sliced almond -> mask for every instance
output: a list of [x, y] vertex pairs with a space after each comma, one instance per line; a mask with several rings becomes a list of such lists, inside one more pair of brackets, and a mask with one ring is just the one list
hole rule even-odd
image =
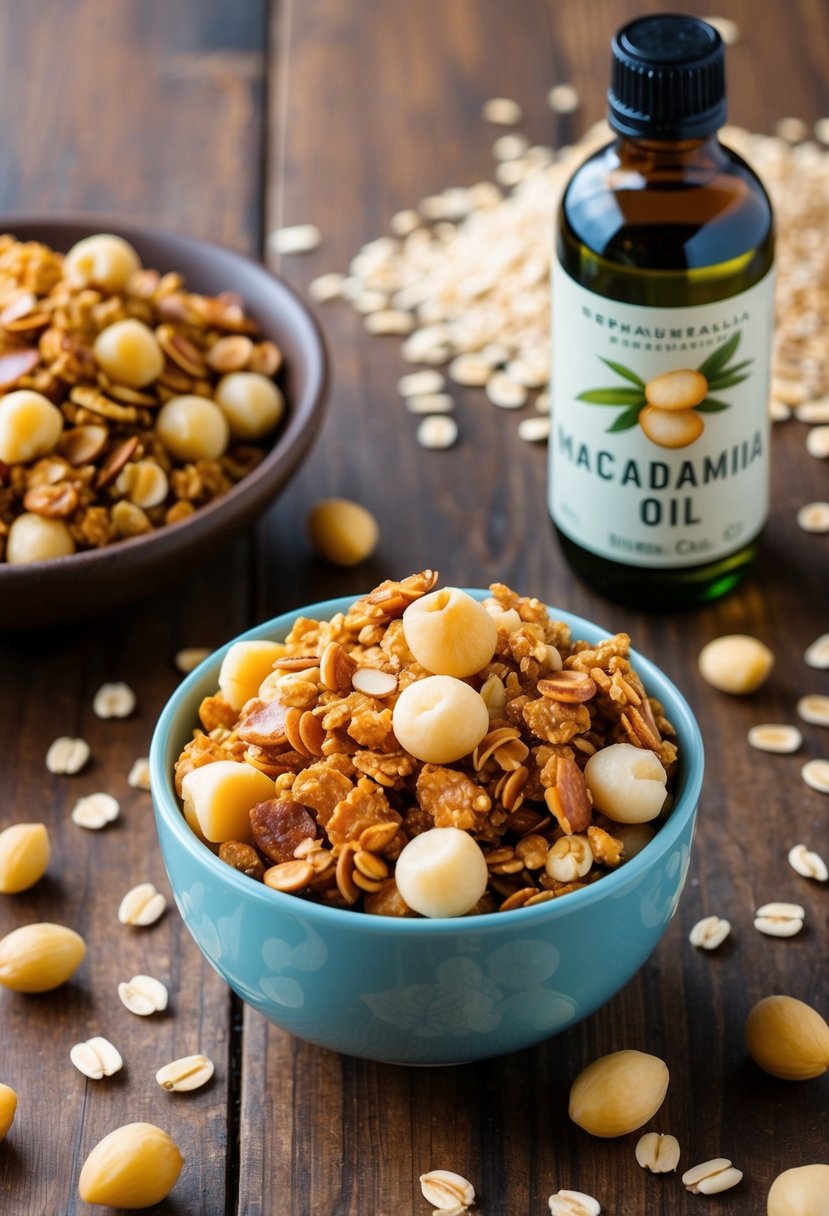
[[203, 1086], [211, 1079], [214, 1073], [214, 1063], [203, 1054], [195, 1054], [174, 1061], [160, 1068], [156, 1074], [156, 1080], [163, 1089], [169, 1092], [190, 1092]]
[[550, 699], [566, 703], [582, 703], [590, 700], [596, 695], [597, 685], [589, 674], [576, 670], [562, 670], [538, 682], [538, 691], [544, 696]]
[[354, 689], [367, 695], [381, 698], [389, 695], [397, 689], [397, 678], [394, 674], [377, 668], [361, 667], [356, 670], [351, 678], [351, 684]]
[[104, 451], [110, 434], [105, 427], [94, 424], [78, 426], [64, 431], [58, 442], [57, 450], [71, 466], [76, 468], [94, 462]]
[[796, 752], [801, 746], [803, 741], [801, 732], [795, 726], [787, 724], [758, 724], [750, 729], [747, 736], [749, 744], [756, 749], [768, 752], [784, 754]]

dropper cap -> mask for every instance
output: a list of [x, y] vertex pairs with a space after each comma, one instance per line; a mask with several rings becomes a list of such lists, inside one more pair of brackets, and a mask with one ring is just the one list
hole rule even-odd
[[704, 137], [722, 126], [726, 117], [724, 47], [719, 34], [710, 24], [686, 14], [666, 13], [640, 17], [623, 26], [613, 38], [611, 84], [608, 94], [610, 126], [618, 133], [635, 138], [658, 140], [680, 140]]

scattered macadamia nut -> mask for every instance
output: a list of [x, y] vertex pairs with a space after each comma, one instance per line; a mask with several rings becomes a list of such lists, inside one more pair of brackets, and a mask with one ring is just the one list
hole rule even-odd
[[22, 389], [0, 396], [0, 461], [8, 465], [12, 465], [29, 462], [52, 452], [56, 446], [63, 430], [63, 416], [58, 408], [43, 394], [29, 389]]
[[592, 1196], [583, 1192], [570, 1189], [561, 1189], [548, 1197], [548, 1204], [551, 1216], [600, 1216], [601, 1206], [598, 1201]]
[[108, 293], [115, 293], [123, 291], [132, 275], [141, 268], [140, 259], [135, 249], [125, 239], [113, 234], [99, 233], [82, 239], [72, 246], [65, 256], [63, 264], [64, 275], [72, 286], [78, 288], [91, 287], [100, 289]]
[[786, 1170], [775, 1178], [769, 1191], [767, 1201], [767, 1216], [826, 1216], [829, 1211], [829, 1164], [808, 1164]]
[[397, 861], [396, 870], [397, 887], [406, 904], [421, 915], [432, 918], [462, 916], [469, 912], [482, 897], [488, 882], [487, 864], [480, 846], [466, 831], [452, 827], [430, 829], [416, 836], [405, 845]]
[[224, 376], [216, 388], [215, 401], [226, 417], [232, 438], [248, 440], [261, 438], [275, 427], [284, 413], [284, 399], [281, 391], [271, 378], [255, 372], [237, 371]]
[[359, 503], [347, 499], [332, 498], [317, 502], [308, 515], [307, 528], [310, 543], [318, 555], [333, 565], [344, 567], [355, 565], [371, 556], [375, 550], [379, 539], [379, 525], [370, 511]]
[[751, 1009], [745, 1031], [747, 1049], [752, 1058], [766, 1072], [781, 1079], [793, 1081], [813, 1079], [822, 1075], [829, 1067], [829, 1026], [821, 1015], [806, 1003], [786, 995], [772, 995], [761, 1000]]
[[733, 634], [715, 638], [702, 648], [698, 661], [700, 673], [709, 684], [721, 691], [736, 695], [745, 695], [753, 692], [763, 684], [770, 674], [774, 661], [774, 655], [768, 647], [751, 635]]
[[12, 825], [0, 832], [0, 894], [15, 894], [31, 888], [45, 874], [50, 858], [50, 844], [48, 831], [44, 823], [22, 823]]
[[488, 709], [479, 693], [469, 685], [452, 676], [435, 675], [411, 683], [402, 691], [394, 707], [392, 720], [394, 733], [401, 745], [416, 758], [434, 764], [450, 764], [471, 753], [488, 731], [490, 722]]
[[658, 757], [652, 751], [625, 743], [618, 743], [601, 749], [588, 759], [584, 772], [584, 777], [595, 807], [612, 820], [622, 823], [644, 823], [656, 818], [665, 804], [667, 775]]
[[93, 710], [97, 717], [104, 719], [116, 718], [121, 719], [128, 717], [135, 709], [137, 701], [134, 691], [123, 680], [101, 684], [93, 699]]
[[407, 645], [419, 663], [433, 673], [461, 678], [471, 676], [480, 671], [490, 662], [496, 648], [498, 635], [495, 621], [482, 603], [457, 588], [444, 588], [421, 597], [408, 606], [403, 615], [403, 630]]
[[75, 541], [67, 525], [61, 519], [51, 519], [32, 513], [23, 513], [15, 518], [10, 527], [6, 545], [6, 563], [11, 564], [24, 564], [49, 560], [54, 558], [67, 556], [75, 552]]
[[714, 915], [710, 915], [697, 922], [690, 931], [689, 938], [690, 943], [696, 948], [708, 950], [713, 950], [719, 947], [730, 934], [731, 926], [728, 920]]
[[79, 1195], [84, 1202], [118, 1208], [139, 1209], [153, 1206], [161, 1202], [170, 1192], [178, 1179], [184, 1160], [178, 1147], [168, 1134], [150, 1123], [136, 1122], [122, 1126], [105, 1136], [92, 1150], [83, 1165], [78, 1184]]
[[599, 1058], [582, 1071], [570, 1087], [569, 1115], [574, 1122], [594, 1136], [608, 1138], [624, 1135], [639, 1128], [656, 1114], [664, 1101], [669, 1081], [669, 1072], [666, 1064], [660, 1058], [635, 1050], [621, 1050]]
[[672, 1135], [649, 1132], [642, 1136], [637, 1143], [635, 1151], [636, 1160], [639, 1165], [653, 1173], [664, 1173], [676, 1171], [680, 1157], [680, 1148], [678, 1140]]
[[17, 1107], [17, 1095], [12, 1088], [0, 1082], [0, 1142], [2, 1142], [8, 1133], [13, 1123]]
[[158, 379], [164, 369], [164, 354], [154, 332], [142, 322], [134, 318], [128, 318], [114, 323], [99, 333], [93, 345], [93, 352], [98, 363], [112, 382], [134, 389], [140, 389]]
[[86, 1041], [75, 1044], [70, 1050], [70, 1061], [82, 1074], [92, 1080], [99, 1080], [106, 1076], [110, 1076], [121, 1070], [123, 1063], [121, 1055], [111, 1042], [101, 1036], [96, 1036]]
[[212, 400], [186, 393], [172, 398], [163, 405], [156, 418], [156, 434], [165, 447], [177, 458], [184, 461], [205, 460], [216, 460], [226, 451], [230, 436], [230, 428], [225, 414]]
[[682, 1181], [688, 1191], [694, 1194], [716, 1194], [736, 1186], [744, 1176], [741, 1171], [733, 1167], [731, 1161], [725, 1158], [715, 1158], [690, 1168], [682, 1176]]
[[250, 844], [251, 836], [250, 810], [258, 803], [274, 797], [274, 781], [262, 772], [248, 764], [231, 761], [217, 761], [193, 770], [186, 775], [182, 783], [183, 794], [204, 838], [213, 843], [235, 840]]
[[46, 767], [49, 773], [76, 775], [84, 766], [90, 758], [91, 752], [90, 746], [84, 739], [61, 736], [54, 740], [46, 754]]
[[38, 993], [48, 991], [66, 982], [80, 965], [86, 953], [86, 947], [83, 938], [73, 930], [65, 926], [48, 922], [42, 922], [23, 926], [7, 934], [0, 942], [0, 984], [14, 991], [22, 993]]
[[129, 980], [118, 984], [118, 996], [124, 1006], [135, 1015], [145, 1017], [166, 1010], [168, 1003], [168, 990], [162, 982], [151, 976], [145, 975], [136, 975]]
[[267, 640], [245, 640], [233, 644], [226, 653], [221, 665], [218, 681], [219, 688], [225, 700], [235, 709], [239, 710], [250, 699], [258, 695], [261, 685], [272, 672], [274, 663], [284, 654], [285, 647], [280, 643]]
[[201, 1054], [196, 1054], [173, 1061], [161, 1068], [156, 1072], [156, 1081], [166, 1092], [190, 1092], [203, 1086], [212, 1078], [214, 1071], [214, 1064], [209, 1058]]

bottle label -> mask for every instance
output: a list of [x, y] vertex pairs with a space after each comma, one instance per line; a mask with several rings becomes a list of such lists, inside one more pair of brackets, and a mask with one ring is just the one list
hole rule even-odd
[[553, 276], [553, 314], [552, 427], [550, 437], [550, 510], [555, 523], [573, 542], [604, 558], [638, 567], [681, 567], [707, 563], [737, 550], [761, 531], [768, 509], [770, 423], [768, 406], [774, 282], [773, 270], [747, 291], [723, 300], [694, 307], [654, 308], [622, 303], [593, 293], [576, 283], [557, 261]]

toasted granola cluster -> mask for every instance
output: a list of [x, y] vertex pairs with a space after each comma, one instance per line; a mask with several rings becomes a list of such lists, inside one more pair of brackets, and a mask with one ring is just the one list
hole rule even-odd
[[101, 234], [81, 241], [66, 256], [43, 244], [0, 235], [0, 561], [27, 562], [99, 547], [179, 521], [224, 493], [260, 463], [283, 408], [282, 394], [274, 381], [283, 360], [278, 347], [262, 338], [232, 291], [211, 298], [188, 291], [181, 275], [142, 267], [135, 251], [120, 238]]
[[[394, 864], [410, 840], [433, 829], [455, 828], [471, 835], [486, 859], [488, 887], [469, 912], [505, 911], [555, 898], [594, 882], [632, 856], [654, 833], [649, 820], [668, 810], [677, 757], [675, 733], [658, 702], [648, 697], [629, 659], [630, 638], [622, 633], [593, 645], [572, 638], [566, 624], [551, 618], [544, 604], [495, 583], [483, 607], [496, 626], [492, 656], [480, 670], [458, 681], [481, 697], [487, 712], [482, 736], [474, 747], [452, 763], [434, 763], [402, 748], [394, 729], [404, 691], [436, 675], [416, 660], [406, 638], [405, 610], [434, 590], [438, 575], [428, 570], [398, 582], [389, 580], [328, 622], [299, 617], [284, 643], [239, 644], [273, 649], [243, 656], [252, 682], [242, 704], [238, 674], [200, 705], [201, 725], [176, 762], [175, 781], [189, 824], [231, 866], [276, 888], [339, 907], [392, 916], [415, 915], [398, 890]], [[610, 748], [634, 774], [638, 756], [648, 787], [659, 776], [657, 808], [641, 815], [594, 806], [587, 762]], [[256, 786], [255, 805], [239, 808], [239, 796], [223, 786], [241, 768], [273, 783]], [[453, 590], [431, 604], [437, 612], [457, 592]], [[209, 783], [200, 770], [220, 762]]]

